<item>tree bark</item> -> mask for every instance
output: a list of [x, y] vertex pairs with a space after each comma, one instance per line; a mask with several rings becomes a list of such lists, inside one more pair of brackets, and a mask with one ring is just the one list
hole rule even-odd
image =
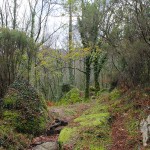
[[99, 68], [98, 64], [99, 66], [98, 62], [98, 58], [96, 58], [94, 62], [94, 73], [95, 87], [97, 93], [100, 89], [99, 80]]
[[91, 65], [90, 60], [90, 56], [87, 56], [85, 60], [86, 69], [85, 67], [86, 71], [86, 75], [85, 73], [86, 77], [85, 93], [85, 98], [89, 98], [89, 93], [90, 79], [90, 74], [91, 72], [90, 63]]
[[13, 15], [13, 29], [16, 29], [16, 23], [17, 15], [16, 17], [17, 9], [17, 0], [14, 0], [14, 4]]
[[[72, 51], [73, 42], [72, 27], [72, 2], [69, 2], [69, 53], [73, 52]], [[69, 61], [69, 76], [70, 84], [73, 85], [74, 83], [74, 76], [72, 66], [73, 68], [73, 61], [71, 58]]]

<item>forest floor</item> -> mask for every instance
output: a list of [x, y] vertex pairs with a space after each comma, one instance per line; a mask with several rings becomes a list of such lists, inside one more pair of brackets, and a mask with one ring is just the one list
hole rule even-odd
[[[85, 102], [70, 105], [54, 106], [49, 107], [49, 115], [54, 119], [65, 120], [63, 121], [69, 122], [67, 126], [60, 128], [62, 129], [60, 133], [55, 135], [44, 137], [43, 140], [52, 141], [59, 142], [60, 148], [58, 149], [67, 150], [125, 150], [150, 150], [150, 147], [142, 147], [142, 139], [141, 134], [139, 131], [139, 127], [140, 121], [144, 116], [150, 113], [143, 111], [142, 105], [146, 108], [146, 104], [144, 105], [144, 101], [148, 101], [150, 97], [145, 93], [137, 91], [133, 91], [125, 94], [121, 97], [118, 91], [115, 91], [110, 94], [106, 93], [97, 97], [96, 99], [85, 103]], [[134, 101], [136, 98], [136, 102]]]
[[[72, 124], [74, 119], [77, 118], [83, 114], [83, 112], [89, 108], [90, 108], [90, 103], [77, 103], [79, 104], [75, 104], [64, 106], [54, 106], [48, 107], [49, 114], [49, 118], [52, 120], [59, 119], [57, 120], [62, 120], [68, 123], [68, 125], [69, 127], [71, 123]], [[32, 141], [32, 145], [34, 146], [35, 145], [39, 145], [46, 142], [58, 142], [59, 135], [58, 133], [54, 133], [54, 134], [47, 136], [48, 135], [43, 135], [39, 137], [34, 138]], [[66, 126], [61, 126], [57, 128], [61, 130]], [[52, 122], [51, 122], [47, 125], [48, 127], [49, 128], [52, 124]], [[31, 148], [32, 150], [32, 147]]]
[[111, 126], [111, 129], [112, 145], [110, 149], [111, 150], [150, 150], [150, 144], [148, 141], [148, 145], [147, 147], [143, 147], [142, 139], [142, 135], [140, 131], [140, 123], [142, 119], [146, 119], [146, 118], [150, 113], [149, 107], [150, 105], [149, 101], [150, 99], [149, 89], [144, 89], [136, 88], [138, 89], [130, 90], [128, 91], [123, 94], [122, 95], [119, 99], [114, 99], [115, 101], [114, 105], [110, 100], [109, 103], [110, 105], [114, 107], [110, 108], [110, 112], [114, 118], [114, 119]]

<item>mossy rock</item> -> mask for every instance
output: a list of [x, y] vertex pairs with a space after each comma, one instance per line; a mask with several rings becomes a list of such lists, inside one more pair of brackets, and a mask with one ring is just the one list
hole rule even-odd
[[7, 123], [12, 125], [15, 127], [18, 132], [27, 133], [37, 135], [44, 131], [46, 125], [47, 117], [48, 116], [46, 104], [44, 100], [38, 95], [35, 89], [24, 80], [17, 80], [19, 81], [15, 81], [10, 87], [6, 95], [3, 100], [3, 118]]
[[61, 132], [59, 136], [59, 139], [58, 140], [60, 144], [64, 144], [69, 142], [73, 136], [74, 138], [75, 136], [75, 135], [77, 132], [77, 128], [75, 127], [71, 128], [67, 127], [65, 128], [61, 131]]

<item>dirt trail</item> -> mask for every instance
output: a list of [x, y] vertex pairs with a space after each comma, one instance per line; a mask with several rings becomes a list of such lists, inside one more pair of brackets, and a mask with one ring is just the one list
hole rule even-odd
[[136, 147], [135, 149], [135, 144], [137, 147], [137, 142], [139, 142], [139, 141], [138, 136], [136, 140], [138, 140], [138, 141], [134, 141], [133, 143], [132, 139], [133, 140], [128, 134], [128, 132], [124, 125], [125, 125], [125, 122], [126, 124], [128, 114], [126, 113], [122, 113], [124, 114], [117, 113], [119, 114], [116, 114], [115, 118], [116, 118], [113, 123], [111, 128], [112, 130], [112, 138], [113, 142], [112, 146], [110, 150], [133, 150], [137, 149], [142, 150], [147, 150], [140, 144], [142, 143], [139, 143], [139, 147], [138, 148]]
[[80, 104], [76, 104], [65, 106], [56, 106], [49, 108], [49, 113], [51, 116], [52, 114], [54, 118], [57, 118], [61, 120], [65, 120], [69, 122], [69, 123], [71, 122], [76, 118], [81, 115], [84, 111], [88, 109], [91, 105], [87, 103], [78, 103]]
[[[81, 104], [77, 104], [66, 106], [54, 106], [49, 108], [49, 112], [50, 118], [62, 120], [69, 123], [68, 124], [68, 125], [72, 123], [74, 119], [81, 115], [84, 111], [88, 109], [91, 105], [87, 103], [88, 104], [84, 103], [79, 103]], [[30, 149], [31, 150], [36, 149], [34, 150], [39, 150], [39, 148], [35, 149], [36, 146], [39, 146], [43, 144], [43, 143], [50, 142], [55, 142], [57, 143], [59, 135], [58, 133], [52, 133], [54, 134], [46, 135], [42, 135], [33, 139], [32, 142]], [[62, 130], [64, 127], [65, 126], [60, 126], [56, 129]], [[50, 150], [48, 149], [42, 149], [45, 150]], [[51, 123], [48, 125], [51, 126]]]
[[[127, 150], [127, 146], [126, 144], [128, 139], [127, 132], [124, 127], [124, 123], [125, 115], [127, 114], [124, 114], [120, 115], [122, 114], [118, 114], [117, 113], [116, 118], [112, 125], [112, 136], [113, 144], [111, 150]], [[129, 148], [128, 150], [130, 150]]]

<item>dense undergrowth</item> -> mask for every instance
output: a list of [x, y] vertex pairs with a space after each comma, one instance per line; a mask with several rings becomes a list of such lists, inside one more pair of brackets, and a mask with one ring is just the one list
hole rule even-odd
[[47, 107], [44, 101], [37, 93], [33, 87], [29, 85], [26, 81], [17, 81], [12, 84], [9, 88], [7, 93], [3, 99], [2, 108], [2, 112], [0, 120], [0, 146], [5, 149], [10, 150], [25, 149], [28, 145], [29, 147], [29, 139], [36, 135], [38, 135], [42, 133], [45, 129], [48, 115], [47, 114]]

